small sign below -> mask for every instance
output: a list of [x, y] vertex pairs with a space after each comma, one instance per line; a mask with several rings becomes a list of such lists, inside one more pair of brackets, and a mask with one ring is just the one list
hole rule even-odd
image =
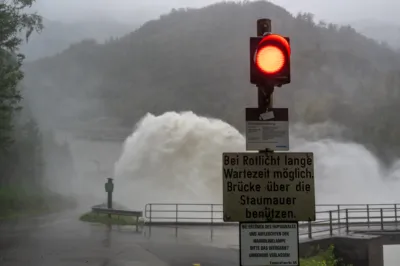
[[274, 265], [299, 266], [299, 245], [298, 222], [283, 223], [249, 223], [240, 223], [240, 266], [270, 266]]
[[275, 151], [289, 151], [289, 137], [288, 108], [270, 108], [267, 112], [260, 108], [246, 108], [246, 150], [265, 150], [267, 149]]

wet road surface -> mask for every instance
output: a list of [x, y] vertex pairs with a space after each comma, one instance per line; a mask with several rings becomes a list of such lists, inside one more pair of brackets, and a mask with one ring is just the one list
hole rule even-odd
[[196, 263], [209, 266], [225, 266], [238, 265], [238, 255], [237, 250], [233, 249], [222, 243], [214, 243], [205, 236], [206, 229], [192, 230], [181, 230], [176, 238], [175, 228], [153, 228], [150, 235], [150, 228], [142, 228], [141, 232], [136, 232], [134, 227], [115, 227], [111, 228], [103, 225], [96, 225], [80, 222], [76, 213], [65, 213], [37, 219], [30, 219], [15, 225], [5, 223], [0, 226], [0, 266], [7, 266], [95, 266], [184, 266]]
[[[141, 228], [140, 232], [136, 232], [135, 227], [124, 227], [87, 224], [78, 220], [79, 216], [76, 212], [66, 212], [61, 214], [54, 214], [39, 218], [24, 220], [18, 223], [6, 223], [0, 224], [0, 266], [105, 266], [191, 266], [196, 263], [209, 266], [227, 266], [238, 265], [239, 258], [238, 253], [238, 227], [232, 226], [216, 226], [212, 227], [206, 226], [180, 226], [177, 230], [176, 226], [155, 226]], [[300, 236], [300, 242], [306, 241], [307, 235]], [[312, 237], [318, 237], [315, 233]], [[335, 235], [339, 233], [334, 230]]]

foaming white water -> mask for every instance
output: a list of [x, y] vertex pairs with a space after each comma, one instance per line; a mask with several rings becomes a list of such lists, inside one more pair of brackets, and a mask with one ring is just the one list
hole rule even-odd
[[[147, 203], [175, 202], [222, 203], [222, 170], [221, 153], [228, 152], [245, 151], [245, 139], [238, 131], [229, 125], [219, 120], [200, 117], [190, 112], [181, 113], [169, 112], [160, 116], [146, 115], [137, 125], [134, 132], [125, 142], [121, 157], [115, 165], [116, 188], [120, 192], [115, 194], [116, 200], [129, 207], [142, 208]], [[315, 179], [317, 203], [384, 203], [400, 202], [400, 196], [398, 192], [400, 188], [400, 161], [390, 169], [383, 169], [377, 159], [366, 148], [361, 145], [326, 139], [321, 140], [327, 131], [332, 132], [334, 126], [327, 124], [313, 127], [296, 125], [291, 129], [291, 151], [314, 152], [316, 169]], [[336, 130], [339, 137], [342, 130]]]
[[134, 132], [125, 142], [122, 154], [115, 166], [115, 173], [116, 183], [123, 183], [124, 187], [118, 189], [122, 192], [116, 200], [141, 208], [148, 202], [177, 202], [216, 203], [222, 201], [222, 186], [221, 177], [222, 171], [221, 156], [222, 152], [229, 151], [235, 152], [244, 150], [244, 137], [234, 128], [219, 120], [200, 117], [190, 112], [179, 113], [169, 112], [160, 116], [146, 115], [138, 124]]
[[376, 157], [361, 145], [350, 143], [343, 143], [327, 139], [314, 142], [300, 142], [300, 145], [294, 145], [293, 151], [313, 151], [316, 169], [315, 177], [317, 203], [355, 203], [359, 204], [364, 203], [390, 203], [400, 199], [395, 190], [400, 188], [400, 182], [392, 182], [385, 177], [392, 175], [396, 175], [400, 178], [400, 171], [394, 172], [388, 172], [381, 168], [379, 163]]

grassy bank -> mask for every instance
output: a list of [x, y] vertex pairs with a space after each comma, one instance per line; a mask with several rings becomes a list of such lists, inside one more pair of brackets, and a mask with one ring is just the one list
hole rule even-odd
[[44, 189], [40, 188], [25, 186], [0, 186], [0, 220], [4, 220], [15, 219], [45, 214], [71, 207], [74, 205], [73, 201], [65, 199], [61, 196]]
[[[109, 225], [136, 225], [136, 218], [135, 218], [128, 216], [123, 216], [111, 215], [111, 217], [108, 216], [108, 214], [102, 214], [90, 212], [83, 214], [80, 218], [81, 221], [93, 223], [97, 223]], [[139, 224], [143, 222], [139, 219]]]
[[334, 254], [334, 247], [332, 244], [327, 250], [319, 251], [317, 255], [308, 258], [304, 258], [300, 260], [300, 266], [351, 266], [353, 265], [345, 264], [341, 261], [341, 259], [336, 258]]

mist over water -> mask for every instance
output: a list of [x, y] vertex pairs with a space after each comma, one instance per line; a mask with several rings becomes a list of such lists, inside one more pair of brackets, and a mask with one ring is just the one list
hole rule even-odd
[[116, 182], [125, 184], [121, 188], [120, 199], [115, 198], [127, 204], [134, 200], [135, 207], [142, 208], [146, 203], [155, 202], [191, 202], [216, 203], [222, 201], [221, 164], [221, 155], [223, 151], [242, 151], [244, 147], [244, 137], [234, 128], [219, 120], [200, 117], [190, 112], [181, 113], [169, 112], [159, 116], [148, 114], [138, 123], [134, 132], [125, 142], [121, 157], [115, 166], [115, 175]]
[[[159, 116], [148, 114], [137, 124], [131, 136], [125, 141], [121, 156], [115, 165], [114, 176], [119, 193], [115, 195], [116, 201], [132, 208], [142, 208], [147, 203], [222, 203], [222, 166], [221, 153], [226, 152], [236, 152], [245, 151], [245, 139], [243, 135], [230, 125], [220, 120], [207, 118], [198, 116], [191, 112], [178, 113], [169, 112]], [[291, 152], [314, 152], [315, 170], [316, 199], [318, 204], [327, 203], [389, 203], [400, 202], [400, 196], [398, 192], [400, 188], [400, 159], [389, 169], [384, 169], [378, 159], [362, 145], [341, 141], [340, 137], [342, 129], [334, 125], [327, 123], [322, 125], [308, 126], [298, 124], [291, 127]], [[324, 137], [328, 131], [331, 136], [336, 134], [335, 140]]]

